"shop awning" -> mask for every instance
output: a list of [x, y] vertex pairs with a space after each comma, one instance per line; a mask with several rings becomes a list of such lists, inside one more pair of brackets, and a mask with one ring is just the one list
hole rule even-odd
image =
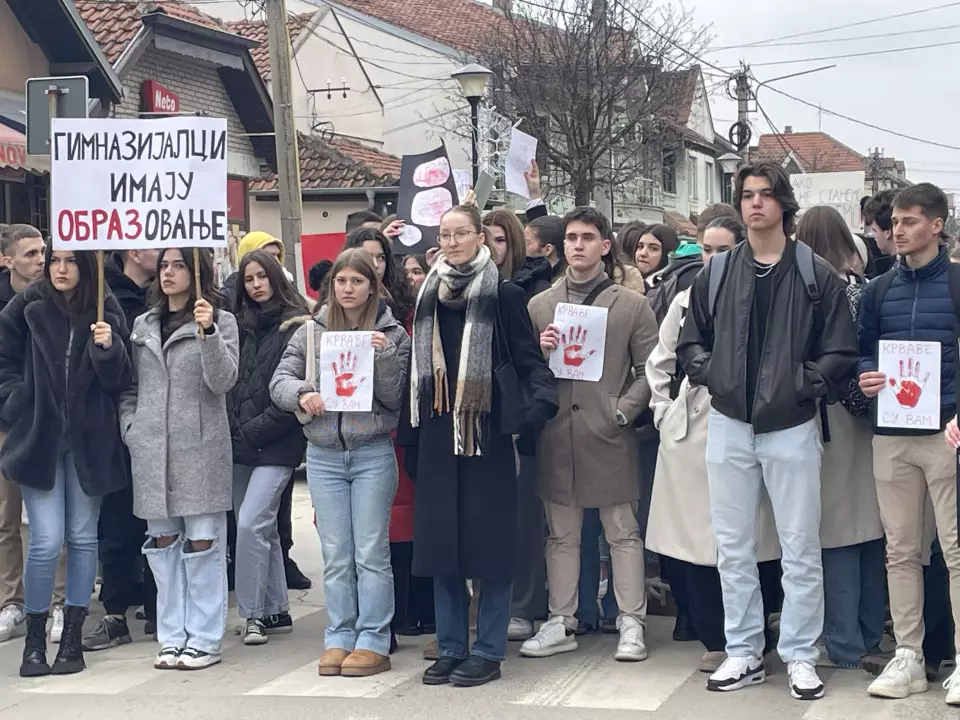
[[49, 172], [49, 159], [45, 156], [31, 156], [26, 153], [26, 139], [23, 134], [5, 125], [0, 122], [0, 168], [7, 168], [16, 170], [20, 169], [39, 174]]

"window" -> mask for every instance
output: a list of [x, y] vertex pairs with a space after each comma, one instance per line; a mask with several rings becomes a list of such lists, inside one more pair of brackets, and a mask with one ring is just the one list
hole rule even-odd
[[677, 181], [676, 154], [673, 150], [664, 150], [662, 157], [662, 188], [665, 193], [675, 194]]
[[689, 198], [692, 200], [697, 200], [699, 196], [698, 193], [699, 187], [698, 166], [696, 156], [692, 155], [688, 155], [688, 180]]
[[714, 164], [710, 162], [705, 162], [705, 188], [704, 199], [707, 204], [714, 204], [714, 183], [716, 179], [714, 168]]

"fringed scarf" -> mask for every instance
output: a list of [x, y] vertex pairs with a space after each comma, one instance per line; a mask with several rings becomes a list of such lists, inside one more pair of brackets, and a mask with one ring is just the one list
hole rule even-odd
[[[487, 247], [481, 246], [477, 254], [469, 264], [459, 267], [451, 266], [441, 254], [421, 287], [415, 314], [412, 349], [411, 394], [411, 421], [414, 428], [419, 426], [421, 414], [421, 398], [429, 399], [434, 416], [453, 411], [454, 455], [470, 457], [482, 455], [483, 433], [491, 407], [493, 338], [497, 313], [499, 274]], [[449, 308], [466, 310], [455, 393], [451, 409], [449, 379], [437, 319], [437, 302]]]

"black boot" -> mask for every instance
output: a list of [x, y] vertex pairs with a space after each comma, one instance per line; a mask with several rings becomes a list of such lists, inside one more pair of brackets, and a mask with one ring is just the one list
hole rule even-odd
[[46, 657], [46, 624], [48, 617], [48, 613], [29, 613], [26, 617], [27, 631], [20, 673], [20, 677], [37, 677], [49, 675], [51, 670]]
[[312, 581], [304, 575], [292, 558], [286, 555], [285, 562], [285, 575], [288, 589], [301, 591], [311, 589], [312, 585]]
[[82, 636], [84, 620], [87, 614], [87, 608], [71, 606], [64, 606], [64, 629], [58, 653], [50, 672], [55, 675], [62, 675], [78, 673], [85, 669], [82, 647]]

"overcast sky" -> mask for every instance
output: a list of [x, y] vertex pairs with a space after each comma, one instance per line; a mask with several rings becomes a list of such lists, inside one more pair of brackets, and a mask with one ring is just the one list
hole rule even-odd
[[[835, 39], [839, 42], [773, 47], [748, 47], [708, 52], [703, 59], [723, 68], [735, 66], [741, 58], [752, 66], [760, 81], [835, 63], [835, 69], [775, 83], [776, 87], [826, 109], [909, 135], [960, 147], [960, 100], [950, 67], [956, 67], [960, 54], [960, 44], [936, 47], [943, 43], [960, 41], [960, 2], [951, 7], [885, 21], [867, 22], [873, 19], [947, 4], [946, 0], [918, 0], [912, 3], [895, 0], [692, 0], [698, 21], [713, 24], [716, 37], [712, 47], [734, 46], [858, 22], [858, 26], [781, 41], [795, 43]], [[797, 132], [822, 130], [864, 155], [878, 145], [885, 154], [905, 161], [909, 180], [933, 182], [960, 195], [960, 150], [946, 149], [898, 137], [823, 113], [821, 127], [817, 111], [763, 88], [757, 98], [781, 132], [787, 124]], [[736, 105], [720, 92], [710, 100], [716, 128], [723, 136], [736, 116]], [[926, 46], [921, 50], [864, 57], [763, 66], [763, 63], [911, 47]], [[770, 132], [766, 120], [757, 112], [751, 119], [762, 132]], [[852, 40], [866, 35], [879, 36], [868, 39]], [[705, 72], [718, 72], [705, 66]]]

